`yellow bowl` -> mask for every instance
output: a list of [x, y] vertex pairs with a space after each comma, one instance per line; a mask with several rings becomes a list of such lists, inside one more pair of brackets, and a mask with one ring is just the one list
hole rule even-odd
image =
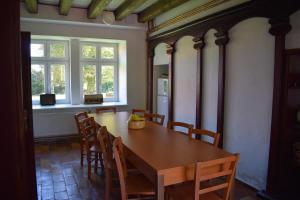
[[134, 121], [130, 121], [132, 120], [128, 121], [128, 128], [131, 129], [140, 129], [144, 128], [146, 124], [145, 121], [146, 120]]

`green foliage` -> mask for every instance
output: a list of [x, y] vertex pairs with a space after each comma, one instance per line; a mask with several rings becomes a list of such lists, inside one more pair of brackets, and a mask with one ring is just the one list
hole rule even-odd
[[106, 95], [106, 97], [113, 97], [114, 95], [114, 66], [102, 66], [102, 80], [101, 78], [102, 93], [105, 93]]
[[113, 59], [114, 57], [114, 48], [110, 47], [102, 47], [101, 50], [101, 54], [102, 58], [107, 59]]
[[85, 45], [83, 46], [82, 47], [82, 56], [85, 58], [90, 58], [95, 59], [96, 57], [96, 46], [91, 46]]
[[39, 95], [45, 92], [44, 90], [45, 86], [44, 79], [44, 71], [42, 70], [38, 70], [32, 69], [31, 72], [32, 88], [32, 95], [35, 96]]
[[95, 94], [96, 92], [96, 66], [94, 65], [85, 65], [83, 69], [83, 86], [84, 94]]
[[55, 94], [65, 94], [65, 65], [57, 64], [52, 64], [51, 67], [51, 92]]
[[50, 57], [61, 58], [65, 57], [65, 45], [60, 43], [53, 43], [55, 44], [51, 44], [50, 47]]

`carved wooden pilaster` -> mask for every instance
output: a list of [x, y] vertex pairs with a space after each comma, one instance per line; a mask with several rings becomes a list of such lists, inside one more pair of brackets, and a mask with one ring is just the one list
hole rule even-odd
[[151, 112], [153, 111], [153, 64], [154, 58], [155, 52], [154, 54], [154, 49], [148, 49], [147, 66], [147, 110]]
[[202, 106], [203, 88], [203, 49], [205, 45], [204, 40], [205, 39], [201, 36], [202, 37], [196, 37], [192, 40], [195, 42], [194, 47], [197, 51], [197, 74], [196, 97], [196, 120], [195, 124], [196, 128], [201, 129], [202, 123]]
[[268, 22], [272, 25], [271, 26], [269, 33], [275, 37], [275, 43], [274, 66], [274, 75], [273, 98], [272, 111], [271, 134], [270, 144], [269, 161], [268, 171], [267, 186], [267, 193], [275, 196], [278, 191], [278, 186], [280, 174], [279, 173], [280, 171], [282, 155], [280, 155], [280, 140], [283, 138], [280, 138], [283, 129], [284, 117], [283, 109], [286, 96], [284, 92], [285, 80], [285, 36], [291, 29], [289, 22], [289, 17], [279, 18], [272, 19]]
[[169, 60], [168, 69], [168, 78], [169, 82], [168, 87], [168, 120], [170, 120], [172, 121], [174, 117], [174, 65], [175, 47], [175, 43], [170, 43], [168, 44], [167, 45], [167, 52]]
[[221, 147], [223, 146], [224, 122], [224, 111], [225, 91], [225, 79], [226, 59], [226, 46], [229, 41], [228, 35], [228, 31], [221, 31], [223, 32], [218, 32], [215, 34], [216, 38], [217, 38], [215, 42], [219, 47], [219, 58], [218, 79], [218, 95], [217, 116], [217, 132], [221, 134], [219, 146]]

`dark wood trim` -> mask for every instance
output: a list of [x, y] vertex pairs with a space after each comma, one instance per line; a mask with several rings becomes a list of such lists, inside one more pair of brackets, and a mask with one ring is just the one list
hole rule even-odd
[[148, 49], [147, 66], [147, 110], [151, 112], [153, 111], [153, 71], [154, 53], [154, 49]]
[[215, 42], [219, 47], [219, 58], [218, 79], [218, 95], [217, 116], [217, 132], [221, 134], [220, 136], [220, 140], [219, 147], [223, 148], [224, 128], [224, 111], [225, 105], [224, 107], [225, 95], [225, 78], [226, 72], [225, 74], [226, 66], [226, 45], [229, 41], [228, 34], [227, 32], [219, 32], [215, 34], [216, 38], [217, 38]]
[[195, 42], [194, 47], [197, 51], [197, 75], [196, 95], [196, 118], [195, 126], [197, 129], [201, 129], [202, 123], [202, 109], [203, 83], [203, 49], [205, 45], [203, 37], [197, 37], [192, 40]]
[[284, 17], [271, 19], [269, 22], [271, 24], [270, 33], [275, 36], [275, 44], [274, 67], [274, 79], [273, 100], [272, 111], [271, 134], [270, 144], [269, 161], [267, 183], [267, 188], [266, 193], [272, 196], [276, 196], [279, 191], [278, 182], [279, 184], [279, 173], [281, 164], [280, 163], [281, 154], [280, 147], [281, 133], [283, 129], [284, 117], [283, 111], [285, 99], [286, 96], [284, 90], [286, 80], [285, 79], [285, 72], [286, 74], [285, 65], [285, 36], [291, 29], [289, 22], [289, 16]]
[[[21, 161], [24, 160], [24, 152], [27, 152], [26, 145], [26, 137], [23, 124], [27, 122], [24, 120], [23, 105], [22, 80], [21, 58], [20, 49], [20, 1], [7, 1], [5, 4], [5, 9], [3, 9], [0, 15], [0, 24], [4, 27], [1, 33], [2, 43], [3, 47], [0, 54], [1, 61], [0, 88], [2, 94], [4, 94], [3, 98], [1, 98], [1, 111], [2, 117], [0, 122], [1, 128], [1, 150], [0, 181], [2, 184], [0, 189], [1, 199], [28, 200], [32, 200], [36, 189], [30, 180], [26, 177], [28, 166]], [[36, 195], [33, 199], [37, 199]]]
[[154, 48], [156, 46], [160, 43], [168, 43], [172, 41], [176, 41], [185, 36], [191, 36], [196, 37], [200, 35], [204, 36], [206, 32], [210, 29], [215, 29], [219, 32], [223, 31], [227, 31], [231, 28], [236, 24], [246, 19], [254, 17], [259, 17], [272, 18], [280, 16], [288, 16], [300, 8], [300, 1], [296, 0], [275, 1], [267, 0], [253, 0], [233, 7], [216, 13], [199, 19], [173, 29], [155, 35], [148, 38], [149, 46], [150, 48]]
[[28, 182], [25, 187], [26, 187], [25, 191], [30, 199], [34, 199], [37, 195], [36, 188], [36, 184], [35, 161], [34, 148], [33, 125], [32, 101], [31, 82], [31, 59], [30, 52], [31, 34], [28, 32], [21, 32], [21, 42], [22, 74], [22, 84], [23, 98], [24, 130], [24, 134], [22, 146], [23, 152], [22, 161], [25, 173], [24, 174]]
[[37, 144], [46, 144], [53, 143], [70, 142], [79, 142], [79, 135], [76, 133], [67, 135], [59, 136], [54, 136], [42, 137], [38, 137], [34, 138], [34, 143]]
[[174, 68], [175, 68], [174, 64], [175, 48], [175, 42], [173, 42], [167, 44], [167, 52], [169, 60], [168, 69], [168, 83], [169, 81], [168, 88], [168, 120], [169, 120], [173, 121], [174, 117]]

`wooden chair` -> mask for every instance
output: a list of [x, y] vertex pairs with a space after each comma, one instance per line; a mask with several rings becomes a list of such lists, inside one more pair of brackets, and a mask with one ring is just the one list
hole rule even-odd
[[151, 196], [155, 195], [155, 191], [154, 186], [146, 177], [141, 174], [128, 174], [127, 171], [127, 167], [124, 155], [123, 147], [121, 138], [119, 137], [114, 139], [113, 146], [113, 153], [115, 160], [119, 177], [120, 186], [121, 190], [121, 200], [127, 200], [129, 197], [134, 196]]
[[209, 143], [209, 142], [202, 140], [202, 141], [212, 145], [216, 147], [218, 147], [220, 138], [220, 134], [218, 133], [216, 133], [211, 131], [199, 129], [192, 129], [189, 135], [190, 138], [193, 138], [193, 135], [197, 135], [206, 136], [213, 138], [213, 143]]
[[[229, 196], [231, 191], [234, 179], [237, 163], [239, 159], [239, 153], [232, 156], [227, 158], [226, 158], [204, 162], [196, 162], [195, 167], [194, 182], [189, 182], [172, 187], [167, 187], [167, 196], [166, 194], [168, 200], [229, 200]], [[216, 169], [213, 171], [210, 169]]]
[[107, 112], [112, 112], [116, 113], [116, 107], [112, 106], [105, 106], [107, 107], [102, 107], [96, 108], [96, 113]]
[[112, 186], [112, 176], [113, 172], [116, 168], [114, 166], [112, 148], [112, 144], [111, 139], [107, 131], [107, 130], [106, 126], [102, 126], [98, 131], [97, 137], [100, 144], [101, 149], [103, 158], [104, 165], [105, 181], [105, 200], [109, 200]]
[[132, 114], [141, 114], [141, 116], [145, 116], [144, 115], [146, 112], [146, 110], [142, 109], [134, 109], [136, 108], [132, 109]]
[[187, 129], [187, 132], [177, 131], [175, 131], [183, 134], [187, 134], [190, 135], [193, 128], [193, 124], [190, 124], [182, 122], [168, 121], [168, 122], [167, 126], [169, 130], [170, 129], [174, 130], [174, 127], [181, 127]]
[[[112, 188], [113, 176], [114, 172], [117, 172], [117, 168], [115, 163], [114, 161], [112, 149], [112, 139], [109, 134], [107, 130], [106, 126], [103, 126], [99, 128], [97, 135], [98, 140], [100, 144], [101, 152], [102, 152], [104, 168], [105, 176], [105, 200], [109, 200], [110, 199], [110, 195]], [[139, 173], [136, 168], [126, 161], [126, 164], [128, 172], [129, 173]]]
[[76, 116], [74, 116], [78, 132], [80, 141], [80, 155], [81, 159], [80, 162], [82, 167], [83, 165], [83, 161], [85, 154], [86, 156], [85, 149], [84, 145], [85, 145], [84, 137], [82, 137], [82, 135], [79, 124], [81, 120], [88, 118], [88, 116], [87, 112], [81, 112], [76, 114], [74, 115]]
[[98, 166], [98, 162], [100, 159], [100, 163], [103, 170], [102, 152], [99, 144], [97, 141], [97, 134], [96, 136], [97, 127], [96, 122], [95, 122], [93, 117], [88, 117], [88, 118], [81, 120], [79, 123], [80, 130], [84, 139], [85, 143], [85, 149], [87, 156], [86, 155], [88, 166], [88, 177], [90, 180], [91, 174], [92, 163], [94, 160], [94, 172], [97, 173]]
[[153, 122], [160, 125], [163, 125], [165, 116], [163, 115], [151, 113], [145, 113], [144, 116], [145, 119]]

